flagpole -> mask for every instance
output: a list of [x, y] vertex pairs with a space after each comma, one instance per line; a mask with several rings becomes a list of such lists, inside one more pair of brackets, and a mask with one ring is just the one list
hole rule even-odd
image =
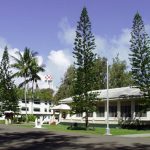
[[106, 120], [107, 124], [106, 131], [106, 135], [112, 135], [110, 134], [109, 121], [109, 76], [108, 63], [108, 59], [107, 61], [107, 116]]

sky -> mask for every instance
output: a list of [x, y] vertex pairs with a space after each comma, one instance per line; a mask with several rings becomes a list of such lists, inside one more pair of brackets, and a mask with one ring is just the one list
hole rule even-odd
[[[51, 74], [53, 78], [53, 88], [56, 89], [58, 88], [67, 69], [73, 62], [73, 58], [72, 53], [76, 27], [80, 17], [81, 12], [84, 6], [87, 8], [88, 13], [90, 20], [92, 24], [92, 32], [95, 36], [96, 46], [95, 52], [102, 57], [107, 57], [111, 65], [113, 59], [119, 52], [119, 56], [121, 60], [126, 60], [129, 67], [128, 55], [130, 52], [129, 48], [130, 46], [130, 34], [132, 26], [133, 17], [137, 11], [140, 13], [143, 19], [147, 33], [150, 35], [150, 17], [149, 12], [150, 0], [81, 0], [0, 0], [0, 58], [2, 57], [4, 46], [8, 45], [9, 49], [9, 54], [15, 56], [15, 51], [23, 51], [25, 47], [27, 47], [34, 51], [37, 51], [39, 54], [38, 58], [40, 64], [44, 63], [46, 66], [46, 71], [43, 73], [39, 73], [42, 79], [39, 83], [39, 88], [47, 88], [48, 84], [44, 80], [46, 74]], [[18, 82], [22, 82], [19, 79]]]

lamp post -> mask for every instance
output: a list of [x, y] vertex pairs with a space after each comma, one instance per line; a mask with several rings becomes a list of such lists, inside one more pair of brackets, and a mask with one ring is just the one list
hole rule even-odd
[[109, 77], [108, 64], [108, 59], [107, 61], [107, 116], [106, 120], [107, 124], [106, 131], [106, 135], [112, 135], [110, 134], [109, 121]]

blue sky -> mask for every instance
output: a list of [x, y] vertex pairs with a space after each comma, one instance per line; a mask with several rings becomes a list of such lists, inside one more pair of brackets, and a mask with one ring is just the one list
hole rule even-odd
[[[55, 87], [59, 85], [62, 77], [67, 68], [73, 61], [72, 55], [73, 45], [73, 38], [74, 40], [76, 26], [80, 16], [83, 6], [86, 6], [88, 11], [89, 16], [92, 23], [92, 30], [95, 36], [96, 40], [97, 47], [96, 52], [101, 56], [107, 57], [110, 61], [119, 53], [121, 59], [125, 59], [129, 65], [128, 57], [129, 49], [130, 32], [132, 25], [132, 21], [134, 16], [137, 11], [139, 11], [143, 18], [146, 28], [147, 32], [150, 33], [150, 20], [149, 11], [150, 1], [148, 0], [89, 0], [10, 0], [0, 0], [0, 50], [0, 55], [1, 57], [3, 46], [8, 45], [10, 50], [10, 54], [14, 55], [14, 52], [17, 50], [23, 51], [26, 46], [39, 53], [39, 59], [41, 63], [45, 63], [47, 67], [45, 73], [41, 75], [44, 81], [45, 74], [52, 74], [54, 79], [53, 83]], [[45, 82], [41, 83], [41, 87], [45, 86]]]

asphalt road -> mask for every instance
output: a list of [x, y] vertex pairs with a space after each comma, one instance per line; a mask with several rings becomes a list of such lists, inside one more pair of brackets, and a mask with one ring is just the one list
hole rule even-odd
[[14, 126], [0, 125], [0, 150], [76, 150], [74, 149], [81, 150], [150, 150], [150, 138], [146, 138], [142, 137], [138, 138], [128, 137], [104, 136], [102, 135], [96, 136], [92, 136], [82, 135], [70, 133], [58, 133], [52, 132], [42, 129], [36, 129], [26, 128]]

